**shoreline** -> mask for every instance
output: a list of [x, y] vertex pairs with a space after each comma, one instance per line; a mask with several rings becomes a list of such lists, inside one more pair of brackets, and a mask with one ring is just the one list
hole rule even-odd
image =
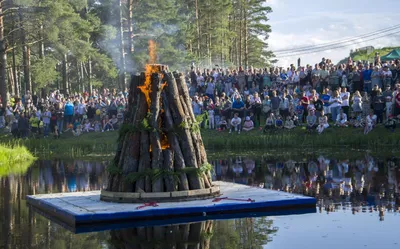
[[[258, 130], [254, 130], [247, 132], [242, 131], [241, 134], [234, 133], [230, 134], [226, 131], [219, 132], [215, 130], [201, 129], [204, 144], [209, 154], [231, 151], [236, 151], [243, 152], [242, 148], [251, 151], [261, 151], [265, 152], [284, 149], [308, 151], [309, 152], [320, 150], [349, 150], [394, 151], [398, 149], [400, 145], [400, 131], [396, 130], [392, 132], [386, 129], [382, 126], [377, 127], [367, 135], [364, 135], [362, 129], [333, 127], [328, 128], [323, 134], [319, 135], [316, 133], [308, 134], [304, 128], [298, 127], [290, 131], [286, 130], [276, 131], [265, 134]], [[51, 138], [25, 139], [14, 139], [9, 136], [5, 135], [0, 136], [0, 145], [9, 147], [24, 146], [35, 156], [39, 158], [62, 158], [85, 159], [109, 159], [113, 157], [116, 150], [119, 131], [108, 131], [110, 132], [82, 134], [79, 138], [67, 133], [63, 134], [61, 138], [57, 139]]]

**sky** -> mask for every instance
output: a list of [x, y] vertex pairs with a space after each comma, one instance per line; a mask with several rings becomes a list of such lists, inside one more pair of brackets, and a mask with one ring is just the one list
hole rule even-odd
[[[295, 49], [296, 47], [311, 46], [325, 43], [334, 42], [370, 33], [400, 24], [400, 0], [308, 0], [267, 0], [267, 4], [271, 7], [273, 11], [269, 16], [272, 31], [268, 40], [269, 49], [273, 51], [285, 49]], [[373, 46], [377, 48], [389, 46], [400, 46], [400, 28], [363, 39], [357, 40], [358, 44], [347, 43], [349, 46], [342, 48], [328, 50], [302, 55], [293, 55], [293, 54], [277, 56], [278, 62], [276, 65], [285, 67], [293, 64], [297, 65], [297, 60], [300, 56], [302, 65], [319, 63], [323, 57], [331, 59], [334, 64], [349, 55], [350, 49], [354, 49], [367, 46]], [[375, 40], [364, 41], [384, 35], [386, 36]], [[396, 35], [386, 35], [397, 31]]]

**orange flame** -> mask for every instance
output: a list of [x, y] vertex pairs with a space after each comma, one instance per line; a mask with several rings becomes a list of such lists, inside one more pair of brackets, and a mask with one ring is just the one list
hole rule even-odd
[[138, 87], [142, 92], [145, 96], [148, 105], [148, 109], [150, 109], [151, 104], [151, 100], [150, 95], [152, 91], [151, 90], [151, 76], [153, 73], [157, 73], [158, 71], [157, 67], [154, 67], [150, 64], [154, 64], [156, 60], [156, 43], [152, 40], [150, 40], [148, 44], [149, 54], [149, 61], [145, 69], [145, 81], [144, 85]]

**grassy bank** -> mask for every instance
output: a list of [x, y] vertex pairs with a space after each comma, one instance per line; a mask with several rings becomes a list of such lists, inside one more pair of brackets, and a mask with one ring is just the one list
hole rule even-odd
[[[400, 131], [391, 132], [379, 126], [368, 135], [363, 134], [362, 129], [344, 128], [337, 128], [333, 127], [328, 129], [322, 135], [314, 134], [308, 134], [303, 128], [297, 128], [291, 131], [284, 131], [265, 134], [257, 130], [246, 132], [230, 134], [226, 131], [222, 132], [207, 130], [202, 130], [203, 141], [208, 151], [219, 150], [228, 151], [251, 152], [255, 151], [272, 152], [276, 150], [280, 152], [284, 152], [283, 148], [292, 150], [299, 149], [310, 151], [321, 150], [343, 149], [354, 150], [354, 149], [375, 151], [379, 150], [388, 152], [397, 150], [400, 145]], [[36, 156], [42, 158], [59, 158], [94, 159], [104, 158], [108, 159], [112, 157], [116, 148], [118, 134], [117, 130], [112, 132], [85, 134], [79, 137], [75, 137], [70, 134], [65, 134], [59, 139], [43, 139], [14, 140], [7, 136], [3, 135], [0, 139], [0, 143], [9, 147], [20, 146], [25, 146]]]
[[35, 157], [31, 154], [29, 150], [22, 146], [18, 146], [8, 147], [0, 144], [0, 177], [6, 176], [12, 174], [23, 174], [35, 160]]

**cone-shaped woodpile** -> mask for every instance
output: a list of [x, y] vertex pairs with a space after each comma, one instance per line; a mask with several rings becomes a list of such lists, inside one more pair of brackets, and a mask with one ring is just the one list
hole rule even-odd
[[[211, 167], [208, 163], [206, 153], [200, 132], [199, 125], [193, 113], [191, 101], [186, 83], [182, 74], [168, 72], [166, 66], [153, 64], [146, 67], [146, 72], [139, 75], [132, 76], [129, 97], [129, 107], [120, 132], [119, 145], [115, 158], [109, 169], [109, 177], [106, 192], [153, 193], [210, 189], [211, 195], [215, 195], [212, 190], [211, 173]], [[110, 198], [101, 198], [105, 200], [110, 200]]]
[[196, 223], [188, 224], [152, 227], [144, 227], [110, 231], [111, 242], [116, 248], [137, 249], [146, 248], [144, 249], [173, 248], [187, 248], [210, 249], [210, 245], [213, 233], [214, 221], [205, 221]]

